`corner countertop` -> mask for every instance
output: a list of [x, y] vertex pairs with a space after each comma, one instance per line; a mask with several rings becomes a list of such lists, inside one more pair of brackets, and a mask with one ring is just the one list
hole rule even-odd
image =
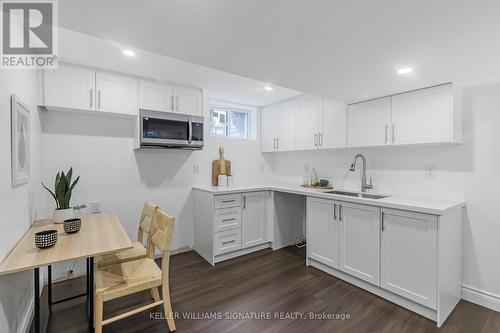
[[193, 186], [194, 191], [195, 190], [211, 193], [215, 195], [259, 191], [274, 191], [336, 200], [377, 206], [385, 208], [391, 208], [423, 213], [437, 215], [444, 215], [454, 210], [464, 207], [466, 203], [462, 200], [453, 200], [393, 195], [380, 199], [374, 199], [355, 197], [325, 193], [327, 190], [323, 190], [306, 188], [296, 185], [263, 184], [261, 185], [242, 185], [225, 187], [209, 186]]

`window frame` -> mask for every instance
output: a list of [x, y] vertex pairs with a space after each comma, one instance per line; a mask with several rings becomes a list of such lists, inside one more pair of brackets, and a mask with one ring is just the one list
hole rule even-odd
[[[252, 140], [252, 128], [251, 130], [252, 122], [253, 112], [252, 108], [242, 105], [228, 104], [220, 102], [212, 102], [210, 105], [210, 135], [214, 137], [223, 138], [233, 139], [248, 140]], [[245, 120], [245, 136], [230, 136], [230, 124], [233, 113], [242, 113], [246, 115]], [[213, 109], [226, 110], [226, 117], [225, 134], [223, 135], [213, 133], [212, 121], [212, 117]]]

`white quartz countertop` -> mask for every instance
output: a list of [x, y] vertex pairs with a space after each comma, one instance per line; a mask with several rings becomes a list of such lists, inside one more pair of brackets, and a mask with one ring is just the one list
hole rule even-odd
[[[387, 208], [391, 208], [430, 214], [437, 215], [444, 215], [453, 210], [459, 209], [465, 206], [465, 201], [461, 200], [452, 200], [395, 195], [389, 195], [388, 197], [380, 199], [373, 199], [341, 195], [325, 193], [325, 190], [306, 188], [296, 185], [261, 184], [263, 185], [242, 185], [225, 187], [209, 186], [193, 186], [194, 190], [202, 191], [211, 193], [215, 195], [257, 191], [275, 191], [300, 195], [311, 196], [349, 202], [372, 205]], [[343, 189], [334, 189], [338, 191]]]

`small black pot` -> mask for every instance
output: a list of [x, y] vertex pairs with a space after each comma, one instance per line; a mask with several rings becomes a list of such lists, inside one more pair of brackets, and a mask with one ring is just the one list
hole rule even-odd
[[75, 218], [71, 219], [68, 219], [63, 221], [64, 231], [69, 234], [70, 234], [78, 232], [81, 228], [81, 219], [79, 218]]
[[38, 248], [42, 249], [51, 247], [56, 244], [58, 236], [58, 234], [57, 230], [44, 230], [46, 231], [37, 232], [35, 235], [35, 244]]

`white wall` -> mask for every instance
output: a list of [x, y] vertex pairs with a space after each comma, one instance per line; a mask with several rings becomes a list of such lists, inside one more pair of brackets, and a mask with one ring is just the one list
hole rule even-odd
[[[36, 106], [36, 76], [34, 71], [20, 70], [2, 70], [0, 76], [0, 213], [0, 262], [4, 259], [11, 249], [28, 229], [32, 221], [40, 217], [40, 197], [41, 193], [40, 184], [40, 123], [38, 110]], [[0, 332], [19, 332], [25, 324], [29, 324], [29, 305], [32, 301], [33, 291], [33, 271], [29, 271], [0, 277]], [[16, 187], [11, 187], [11, 163], [10, 94], [15, 94], [30, 107], [30, 183]]]
[[[364, 149], [345, 149], [322, 151], [311, 151], [271, 154], [266, 154], [266, 159], [270, 165], [275, 179], [282, 182], [301, 182], [304, 174], [304, 165], [316, 166], [320, 176], [334, 179], [335, 187], [359, 190], [360, 182], [359, 167], [355, 173], [348, 171], [355, 153], [364, 153], [368, 160], [368, 177], [372, 176], [376, 192], [455, 199], [466, 199], [467, 209], [463, 225], [464, 245], [463, 283], [468, 286], [492, 293], [500, 310], [500, 268], [497, 257], [500, 252], [500, 243], [498, 239], [500, 234], [499, 201], [497, 192], [500, 187], [500, 155], [499, 151], [500, 135], [500, 83], [491, 83], [466, 89], [464, 98], [465, 116], [464, 145], [405, 147], [391, 147]], [[437, 176], [433, 179], [426, 178], [425, 170], [426, 166], [434, 166]]]
[[[171, 150], [152, 151], [133, 150], [133, 124], [132, 120], [115, 117], [77, 114], [58, 112], [42, 112], [43, 180], [50, 184], [59, 170], [68, 170], [72, 165], [75, 175], [81, 175], [80, 181], [76, 187], [72, 199], [72, 204], [85, 203], [88, 207], [91, 201], [101, 201], [103, 211], [116, 212], [123, 223], [131, 239], [135, 239], [139, 218], [144, 201], [149, 200], [159, 205], [163, 210], [177, 218], [172, 241], [173, 251], [191, 248], [193, 244], [193, 204], [191, 191], [194, 184], [207, 185], [211, 182], [211, 165], [213, 160], [218, 158], [218, 146], [225, 147], [225, 157], [232, 161], [232, 168], [236, 183], [263, 183], [266, 178], [266, 163], [260, 152], [260, 140], [241, 140], [211, 137], [207, 134], [209, 129], [208, 108], [210, 97], [205, 96], [204, 101], [206, 144], [204, 150], [195, 152]], [[54, 278], [65, 277], [70, 263], [57, 266], [54, 273]], [[47, 192], [44, 197], [45, 205], [45, 216], [50, 216], [54, 204]], [[83, 272], [83, 263], [80, 261], [76, 274]], [[199, 174], [193, 175], [193, 165], [199, 166]], [[260, 172], [263, 165], [265, 172]]]

